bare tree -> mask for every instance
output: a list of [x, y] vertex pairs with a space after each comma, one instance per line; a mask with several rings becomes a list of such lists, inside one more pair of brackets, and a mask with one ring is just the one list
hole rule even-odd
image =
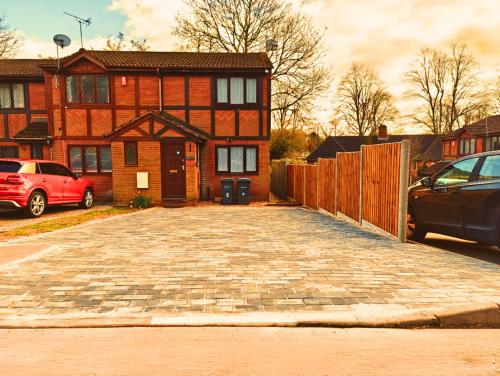
[[350, 69], [342, 79], [337, 90], [337, 99], [338, 104], [336, 110], [341, 119], [345, 122], [347, 130], [351, 133], [359, 135], [375, 134], [381, 124], [395, 119], [397, 111], [394, 105], [392, 96], [381, 82], [376, 73], [369, 67], [363, 64], [357, 63], [353, 63]]
[[141, 40], [137, 40], [126, 38], [122, 32], [120, 32], [115, 36], [110, 36], [112, 35], [107, 36], [106, 41], [105, 50], [116, 51], [129, 50], [142, 51], [146, 51], [150, 48], [147, 44], [147, 40], [145, 39]]
[[476, 89], [478, 84], [477, 73], [477, 65], [473, 56], [467, 50], [466, 45], [453, 45], [448, 53], [435, 49], [423, 49], [414, 64], [406, 74], [406, 79], [410, 86], [407, 95], [411, 98], [416, 99], [420, 104], [412, 118], [415, 124], [422, 125], [435, 134], [446, 133], [461, 126], [472, 113], [477, 110], [480, 102]]
[[345, 134], [346, 128], [345, 130], [345, 125], [342, 123], [340, 118], [336, 116], [335, 116], [326, 124], [321, 124], [318, 126], [318, 130], [321, 137], [325, 139], [329, 137], [336, 136], [342, 136]]
[[273, 123], [280, 128], [296, 128], [309, 119], [306, 115], [311, 109], [317, 96], [330, 85], [329, 72], [319, 62], [323, 55], [322, 34], [313, 25], [310, 19], [303, 14], [292, 11], [290, 4], [283, 0], [184, 0], [192, 13], [178, 16], [174, 33], [182, 40], [181, 48], [186, 50], [234, 52], [266, 52], [266, 41], [272, 39], [278, 42], [277, 49], [267, 52], [273, 64], [272, 77], [273, 81], [272, 92], [272, 112]]
[[21, 44], [19, 40], [16, 35], [15, 30], [10, 28], [6, 21], [7, 18], [5, 13], [0, 16], [0, 58], [7, 58], [15, 56], [19, 50]]

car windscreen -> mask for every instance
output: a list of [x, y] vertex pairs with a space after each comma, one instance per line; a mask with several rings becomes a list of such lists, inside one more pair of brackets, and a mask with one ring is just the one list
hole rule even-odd
[[19, 171], [21, 166], [21, 163], [12, 161], [0, 161], [0, 172], [13, 172], [15, 173]]

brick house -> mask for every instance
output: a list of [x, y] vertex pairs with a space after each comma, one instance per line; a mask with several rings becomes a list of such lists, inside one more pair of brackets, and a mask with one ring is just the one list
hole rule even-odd
[[478, 121], [447, 134], [443, 138], [444, 159], [449, 160], [453, 160], [471, 154], [500, 149], [500, 115], [494, 115]]
[[306, 159], [308, 163], [316, 163], [318, 158], [335, 158], [338, 152], [351, 152], [360, 151], [362, 145], [368, 145], [399, 142], [406, 140], [410, 140], [411, 156], [410, 174], [414, 180], [420, 176], [421, 171], [441, 160], [443, 156], [441, 141], [440, 137], [435, 135], [389, 135], [386, 126], [382, 124], [377, 135], [361, 136], [333, 136], [329, 137], [309, 155]]
[[268, 200], [269, 187], [270, 85], [271, 63], [265, 53], [200, 53], [180, 52], [94, 51], [81, 49], [76, 53], [60, 60], [59, 71], [55, 60], [1, 59], [0, 65], [0, 157], [43, 158], [62, 162], [72, 170], [96, 182], [96, 198], [103, 200], [113, 199], [115, 204], [126, 204], [139, 192], [153, 198], [156, 204], [167, 202], [195, 203], [220, 196], [220, 179], [224, 177], [251, 177], [252, 200]]

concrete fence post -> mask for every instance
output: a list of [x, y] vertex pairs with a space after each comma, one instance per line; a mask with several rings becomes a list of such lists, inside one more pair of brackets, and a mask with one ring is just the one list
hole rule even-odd
[[363, 220], [363, 151], [364, 145], [361, 145], [359, 159], [359, 165], [360, 163], [359, 170], [359, 215], [359, 223], [362, 224]]

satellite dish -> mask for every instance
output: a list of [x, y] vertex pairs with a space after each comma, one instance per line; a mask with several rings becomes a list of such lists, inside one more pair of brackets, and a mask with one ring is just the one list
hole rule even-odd
[[53, 37], [53, 39], [54, 43], [58, 46], [62, 48], [69, 46], [71, 43], [71, 39], [67, 36], [63, 34], [58, 34]]

